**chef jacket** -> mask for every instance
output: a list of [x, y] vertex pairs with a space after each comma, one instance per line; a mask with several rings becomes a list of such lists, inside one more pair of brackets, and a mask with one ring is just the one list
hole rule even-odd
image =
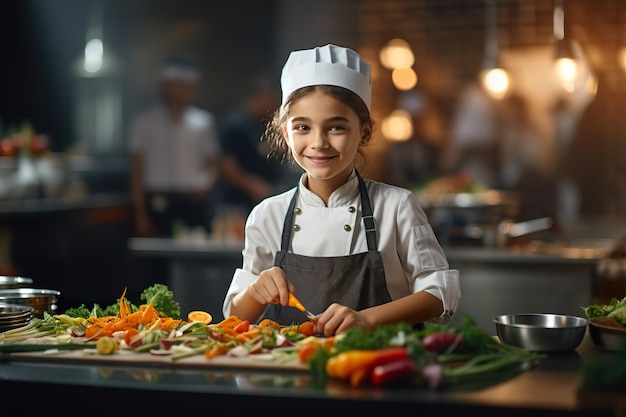
[[[433, 323], [447, 324], [459, 306], [461, 296], [458, 270], [450, 269], [444, 253], [423, 210], [410, 190], [366, 179], [366, 185], [374, 212], [378, 237], [378, 249], [382, 255], [388, 291], [393, 300], [421, 291], [427, 291], [442, 301], [444, 308], [442, 315], [429, 321]], [[294, 229], [290, 250], [295, 253], [306, 256], [341, 256], [368, 251], [366, 237], [362, 222], [358, 180], [354, 170], [348, 182], [333, 192], [326, 205], [322, 199], [304, 186], [305, 173], [301, 178], [298, 185], [299, 194], [295, 212]], [[285, 216], [295, 188], [278, 195], [265, 199], [252, 210], [246, 222], [242, 267], [236, 269], [224, 301], [223, 312], [225, 317], [229, 316], [233, 298], [256, 280], [261, 272], [273, 266], [276, 252], [280, 250], [281, 236]]]
[[140, 113], [133, 122], [130, 129], [129, 146], [131, 153], [140, 153], [144, 158], [144, 185], [147, 192], [175, 192], [184, 193], [208, 189], [215, 183], [218, 173], [217, 162], [212, 168], [209, 161], [216, 160], [220, 154], [220, 146], [215, 119], [211, 113], [194, 106], [187, 106], [179, 123], [173, 122], [164, 105], [158, 104]]

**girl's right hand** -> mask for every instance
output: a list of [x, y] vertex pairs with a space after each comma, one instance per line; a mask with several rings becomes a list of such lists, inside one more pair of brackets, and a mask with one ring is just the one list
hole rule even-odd
[[256, 281], [251, 284], [248, 288], [248, 294], [259, 303], [264, 305], [275, 304], [288, 305], [290, 292], [295, 292], [295, 287], [288, 280], [284, 272], [281, 268], [275, 266], [266, 270], [262, 271]]

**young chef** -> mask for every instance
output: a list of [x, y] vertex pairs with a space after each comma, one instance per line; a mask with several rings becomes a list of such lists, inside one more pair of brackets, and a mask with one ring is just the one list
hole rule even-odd
[[294, 293], [310, 311], [315, 312], [318, 333], [328, 336], [341, 333], [357, 325], [368, 331], [380, 324], [404, 321], [418, 326], [425, 322], [447, 324], [460, 303], [459, 271], [449, 268], [447, 260], [422, 209], [411, 191], [362, 178], [356, 166], [363, 168], [360, 149], [371, 141], [374, 123], [370, 116], [371, 90], [370, 65], [351, 49], [330, 44], [307, 50], [293, 51], [284, 65], [281, 78], [282, 104], [267, 127], [265, 138], [273, 147], [273, 153], [295, 161], [304, 171], [297, 187], [262, 201], [251, 212], [246, 223], [242, 267], [236, 270], [224, 301], [223, 310], [225, 317], [234, 314], [253, 323], [267, 317], [285, 325], [301, 322], [308, 318], [298, 310], [288, 306], [289, 292]]

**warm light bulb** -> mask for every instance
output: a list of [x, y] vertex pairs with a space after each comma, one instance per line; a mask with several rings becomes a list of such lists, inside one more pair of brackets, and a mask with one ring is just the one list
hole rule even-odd
[[416, 72], [411, 68], [398, 68], [392, 71], [392, 82], [396, 88], [403, 91], [407, 91], [413, 88], [417, 85], [418, 78]]
[[389, 41], [379, 52], [379, 58], [383, 66], [388, 69], [409, 68], [413, 66], [414, 62], [414, 55], [408, 43], [402, 39], [397, 38]]
[[576, 82], [577, 72], [578, 74], [577, 64], [575, 60], [570, 58], [558, 58], [555, 64], [555, 68], [556, 74], [562, 85], [565, 90], [569, 92], [573, 92], [575, 88]]
[[413, 125], [411, 116], [409, 112], [403, 109], [396, 109], [389, 115], [383, 119], [381, 127], [383, 135], [388, 139], [392, 141], [405, 141], [411, 138], [413, 134]]
[[492, 68], [494, 69], [487, 70], [482, 73], [482, 82], [484, 87], [490, 95], [497, 99], [503, 98], [507, 93], [510, 85], [509, 78], [507, 73], [504, 69], [500, 68]]

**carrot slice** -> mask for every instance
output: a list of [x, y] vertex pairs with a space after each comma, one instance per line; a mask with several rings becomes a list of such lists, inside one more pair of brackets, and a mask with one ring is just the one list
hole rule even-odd
[[289, 293], [289, 301], [288, 305], [292, 307], [294, 307], [303, 312], [307, 311], [306, 310], [306, 309], [302, 304], [296, 297], [293, 293]]

